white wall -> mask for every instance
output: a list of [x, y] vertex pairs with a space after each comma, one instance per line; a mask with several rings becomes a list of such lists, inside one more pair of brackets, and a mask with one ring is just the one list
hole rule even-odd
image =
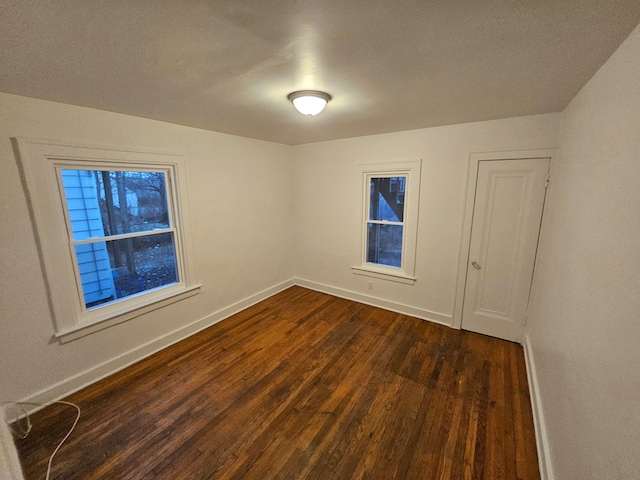
[[[264, 289], [269, 293], [293, 277], [292, 238], [291, 164], [289, 147], [117, 114], [4, 94], [0, 94], [0, 160], [2, 167], [0, 178], [0, 366], [0, 401], [30, 398], [45, 400], [67, 392], [166, 343], [173, 332], [204, 318], [181, 335], [220, 317], [211, 314], [245, 299], [256, 300]], [[53, 327], [26, 200], [10, 138], [22, 136], [44, 138], [85, 144], [135, 148], [153, 151], [183, 152], [187, 158], [191, 219], [199, 280], [203, 286], [200, 294], [167, 307], [63, 345], [52, 339]]]
[[[294, 189], [296, 228], [296, 277], [310, 281], [311, 286], [337, 294], [400, 310], [425, 318], [451, 324], [453, 315], [463, 219], [469, 152], [497, 151], [556, 147], [559, 114], [550, 114], [441, 127], [349, 139], [294, 147], [295, 168]], [[361, 182], [357, 175], [357, 164], [379, 162], [423, 158], [419, 213], [416, 270], [417, 281], [413, 286], [375, 279], [373, 290], [366, 289], [370, 278], [352, 274], [351, 266], [359, 264], [361, 236]], [[365, 295], [376, 296], [368, 299]]]
[[581, 91], [562, 115], [558, 155], [552, 170], [527, 333], [529, 347], [536, 369], [540, 405], [545, 421], [551, 463], [556, 480], [640, 479], [640, 30], [639, 26], [627, 40]]

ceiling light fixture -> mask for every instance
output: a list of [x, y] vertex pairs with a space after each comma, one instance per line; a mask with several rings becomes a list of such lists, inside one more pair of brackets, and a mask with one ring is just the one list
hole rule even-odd
[[325, 107], [332, 97], [328, 94], [324, 92], [312, 90], [302, 90], [300, 91], [292, 92], [287, 97], [293, 104], [296, 109], [297, 110], [304, 115], [309, 116], [313, 116], [319, 114]]

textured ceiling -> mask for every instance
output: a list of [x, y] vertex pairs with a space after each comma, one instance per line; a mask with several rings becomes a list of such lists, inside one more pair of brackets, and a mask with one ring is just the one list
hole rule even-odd
[[[2, 19], [0, 30], [0, 91], [127, 114], [292, 145], [341, 138], [465, 122], [561, 111], [640, 21], [640, 0], [537, 0], [331, 1], [59, 0], [0, 0]], [[302, 89], [321, 89], [334, 97], [320, 116], [308, 118], [298, 114], [287, 100], [287, 93]]]

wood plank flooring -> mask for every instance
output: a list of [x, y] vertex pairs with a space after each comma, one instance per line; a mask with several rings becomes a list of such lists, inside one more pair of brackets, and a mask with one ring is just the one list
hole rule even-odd
[[[297, 287], [293, 287], [65, 399], [82, 407], [82, 419], [54, 460], [51, 479], [261, 479], [507, 479], [539, 479], [533, 424], [522, 348], [516, 344], [450, 328]], [[74, 408], [53, 405], [32, 416], [34, 427], [28, 438], [17, 443], [27, 479], [44, 479], [48, 458], [75, 418]]]

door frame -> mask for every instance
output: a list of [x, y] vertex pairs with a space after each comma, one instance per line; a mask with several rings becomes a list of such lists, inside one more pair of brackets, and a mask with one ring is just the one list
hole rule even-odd
[[[521, 160], [537, 158], [550, 158], [550, 172], [553, 167], [556, 148], [543, 148], [539, 149], [513, 150], [486, 152], [471, 152], [468, 157], [467, 163], [466, 182], [461, 240], [459, 251], [458, 269], [452, 323], [452, 328], [462, 329], [462, 314], [468, 268], [469, 254], [477, 182], [479, 163], [481, 161], [514, 160]], [[537, 262], [537, 252], [533, 271]]]

